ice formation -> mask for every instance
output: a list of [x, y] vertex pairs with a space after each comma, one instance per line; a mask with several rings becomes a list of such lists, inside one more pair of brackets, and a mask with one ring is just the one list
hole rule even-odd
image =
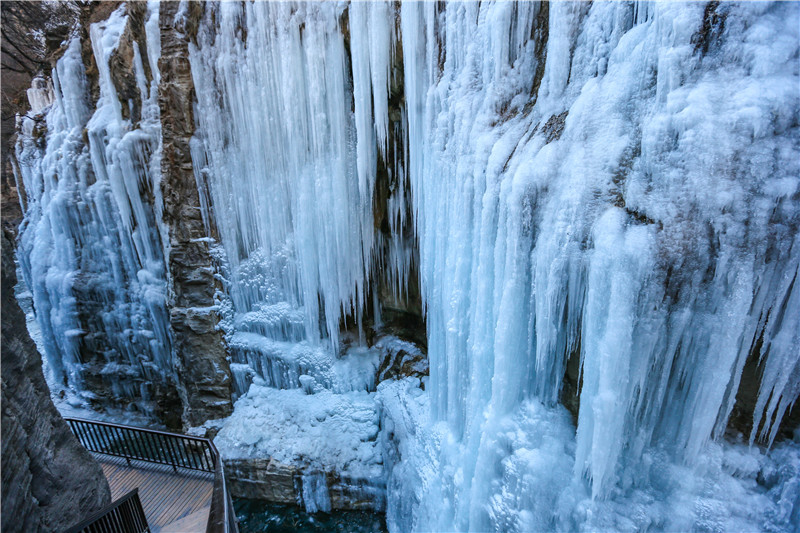
[[278, 390], [258, 380], [251, 387], [249, 394], [238, 402], [236, 411], [223, 427], [215, 441], [227, 457], [263, 456], [293, 465], [302, 459], [308, 462], [304, 466], [319, 469], [335, 467], [342, 475], [378, 477], [374, 469], [380, 470], [380, 453], [375, 444], [378, 431], [378, 415], [372, 394], [363, 391], [337, 394], [324, 388], [311, 396], [301, 389]]
[[[694, 465], [707, 460], [708, 443], [725, 432], [747, 355], [759, 358], [763, 375], [752, 438], [773, 441], [779, 420], [798, 396], [800, 353], [796, 280], [800, 258], [798, 243], [798, 8], [789, 4], [691, 4], [552, 3], [449, 3], [443, 10], [433, 4], [402, 4], [402, 36], [409, 130], [410, 173], [428, 322], [431, 408], [434, 418], [448, 423], [436, 470], [420, 496], [415, 528], [435, 530], [595, 529], [690, 529], [698, 524], [672, 522], [654, 509], [627, 523], [606, 521], [624, 514], [612, 504], [643, 493], [663, 464]], [[538, 499], [562, 492], [559, 512], [502, 496], [519, 483], [513, 441], [504, 435], [509, 423], [528, 440], [528, 402], [557, 403], [569, 358], [580, 358], [580, 409], [570, 469], [575, 488], [544, 476]], [[563, 470], [566, 452], [549, 453], [540, 442], [532, 446]], [[579, 496], [585, 483], [590, 500]]]
[[[500, 2], [207, 3], [189, 54], [196, 95], [192, 156], [203, 216], [224, 284], [219, 299], [238, 402], [216, 440], [225, 454], [267, 454], [306, 468], [301, 491], [308, 509], [326, 509], [330, 499], [321, 477], [325, 470], [385, 480], [387, 521], [391, 531], [796, 530], [800, 527], [800, 447], [777, 439], [780, 424], [800, 394], [800, 179], [800, 7], [794, 3]], [[91, 30], [101, 81], [101, 100], [93, 117], [89, 115], [77, 41], [59, 62], [52, 89], [40, 80], [31, 91], [34, 112], [48, 109], [45, 148], [30, 118], [18, 149], [26, 215], [19, 253], [52, 365], [81, 386], [75, 287], [83, 271], [105, 279], [101, 329], [109, 333], [109, 372], [119, 374], [139, 356], [163, 373], [171, 367], [164, 293], [163, 251], [159, 242], [158, 111], [153, 92], [158, 83], [156, 19], [147, 19], [149, 86], [138, 50], [137, 71], [143, 105], [138, 129], [123, 117], [106, 69], [125, 15], [120, 11]], [[360, 334], [366, 309], [380, 322], [380, 302], [368, 300], [378, 271], [400, 299], [418, 268], [427, 324], [429, 377], [376, 382], [379, 348], [341, 334], [341, 325], [352, 322]], [[747, 363], [757, 369], [753, 430], [738, 436], [729, 424]], [[387, 200], [389, 233], [377, 232], [375, 196], [378, 168], [387, 171], [394, 187]], [[575, 418], [562, 404], [575, 392], [581, 407]], [[404, 241], [404, 228], [413, 221], [418, 251]], [[389, 110], [397, 89], [405, 98]], [[403, 80], [391, 78], [399, 61]]]
[[[264, 2], [239, 4], [223, 2], [214, 7], [218, 26], [205, 25], [199, 34], [197, 47], [190, 47], [193, 76], [197, 93], [198, 125], [193, 155], [198, 185], [206, 202], [202, 208], [210, 233], [219, 235], [229, 270], [230, 293], [236, 314], [277, 306], [295, 308], [302, 322], [283, 312], [284, 333], [260, 332], [273, 337], [292, 337], [316, 341], [325, 336], [336, 350], [341, 319], [349, 315], [359, 320], [365, 299], [373, 245], [372, 201], [376, 166], [375, 129], [369, 107], [372, 79], [381, 80], [380, 71], [389, 69], [377, 58], [355, 68], [351, 87], [344, 39], [339, 24], [344, 6], [336, 4], [276, 4]], [[358, 92], [356, 109], [352, 112], [353, 91]]]
[[312, 383], [309, 391], [300, 388], [278, 389], [268, 385], [256, 375], [246, 395], [237, 401], [234, 413], [224, 421], [215, 442], [223, 457], [230, 459], [267, 458], [292, 467], [301, 473], [297, 499], [309, 512], [330, 511], [331, 505], [326, 479], [328, 473], [335, 477], [339, 488], [355, 500], [369, 501], [376, 510], [384, 506], [382, 452], [378, 444], [379, 414], [373, 393], [363, 391], [335, 392]]
[[[297, 388], [304, 373], [333, 390], [374, 389], [374, 379], [355, 377], [354, 385], [335, 377], [341, 323], [352, 319], [361, 332], [375, 245], [372, 209], [378, 153], [386, 152], [388, 74], [394, 24], [388, 5], [359, 4], [346, 11], [343, 4], [285, 4], [261, 2], [240, 4], [224, 3], [209, 6], [190, 57], [197, 96], [196, 111], [197, 125], [192, 154], [208, 234], [218, 238], [230, 314], [228, 331], [238, 396], [246, 392], [250, 376], [257, 375], [276, 388]], [[364, 54], [349, 56], [341, 26], [347, 17], [366, 32], [353, 32], [351, 45]]]
[[[141, 110], [128, 109], [125, 117], [110, 75], [109, 59], [117, 47], [128, 18], [123, 7], [115, 11], [107, 21], [93, 24], [90, 29], [92, 48], [99, 73], [100, 96], [92, 115], [79, 39], [74, 37], [53, 72], [53, 88], [36, 82], [28, 94], [33, 113], [21, 118], [23, 132], [17, 146], [17, 179], [26, 218], [21, 228], [18, 257], [25, 282], [31, 291], [47, 359], [61, 385], [91, 395], [83, 386], [86, 365], [102, 366], [93, 373], [107, 378], [114, 397], [134, 400], [142, 411], [151, 412], [149, 382], [162, 381], [173, 372], [170, 335], [166, 302], [165, 268], [158, 226], [159, 215], [160, 127], [157, 94], [157, 50], [149, 51], [145, 58], [134, 42], [135, 75], [141, 102]], [[158, 42], [158, 4], [153, 3], [148, 10], [148, 42]], [[145, 59], [149, 62], [150, 82], [142, 65]]]

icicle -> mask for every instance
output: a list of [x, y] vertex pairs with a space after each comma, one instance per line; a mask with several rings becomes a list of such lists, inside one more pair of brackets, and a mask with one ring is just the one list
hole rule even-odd
[[331, 512], [331, 507], [330, 496], [329, 496], [326, 477], [324, 473], [314, 472], [310, 472], [302, 475], [302, 499], [306, 512], [310, 513], [323, 512]]
[[31, 114], [36, 114], [42, 111], [51, 105], [54, 100], [53, 88], [49, 80], [39, 77], [32, 79], [31, 88], [27, 89], [27, 98], [29, 102]]
[[[379, 146], [385, 152], [388, 118], [389, 65], [392, 57], [393, 9], [390, 5], [352, 4], [343, 20], [343, 5], [256, 3], [241, 4], [221, 3], [216, 12], [217, 27], [207, 20], [200, 29], [197, 46], [189, 49], [197, 96], [197, 132], [192, 144], [192, 154], [206, 227], [217, 227], [230, 271], [228, 290], [233, 301], [237, 327], [278, 342], [327, 339], [330, 350], [338, 351], [340, 324], [350, 316], [360, 330], [368, 292], [368, 274], [372, 268], [375, 240], [372, 207]], [[350, 25], [350, 58], [346, 54], [340, 23]], [[271, 309], [269, 318], [256, 318], [261, 309]], [[353, 82], [348, 81], [348, 60], [352, 63]], [[255, 328], [252, 320], [268, 320]]]

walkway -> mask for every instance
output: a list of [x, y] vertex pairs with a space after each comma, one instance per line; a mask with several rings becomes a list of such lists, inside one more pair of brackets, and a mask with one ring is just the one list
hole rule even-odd
[[111, 488], [112, 501], [116, 500], [134, 488], [139, 488], [139, 494], [146, 517], [153, 533], [202, 533], [206, 531], [213, 488], [214, 476], [211, 472], [194, 471], [178, 467], [176, 473], [171, 466], [131, 460], [129, 467], [124, 458], [111, 456], [99, 453], [91, 453], [101, 465]]

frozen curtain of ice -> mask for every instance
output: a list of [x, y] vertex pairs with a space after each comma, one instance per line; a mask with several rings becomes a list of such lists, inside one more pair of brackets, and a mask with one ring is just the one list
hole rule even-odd
[[[343, 320], [361, 325], [374, 268], [390, 270], [401, 285], [410, 259], [399, 252], [377, 267], [373, 204], [377, 165], [385, 164], [402, 173], [410, 190], [389, 198], [396, 232], [409, 197], [419, 246], [420, 278], [427, 322], [430, 375], [424, 394], [412, 379], [377, 386], [391, 530], [672, 530], [793, 529], [800, 525], [800, 457], [796, 445], [778, 444], [770, 452], [747, 444], [773, 444], [781, 421], [800, 393], [800, 204], [800, 69], [798, 34], [800, 8], [794, 3], [584, 3], [486, 2], [322, 3], [210, 3], [189, 54], [197, 99], [192, 154], [204, 219], [220, 265], [221, 306], [239, 394], [244, 394], [254, 371], [275, 388], [305, 387], [313, 370], [333, 366]], [[105, 279], [103, 327], [119, 335], [115, 350], [130, 360], [144, 358], [166, 373], [171, 368], [159, 219], [157, 72], [154, 45], [137, 64], [144, 109], [138, 130], [123, 118], [106, 72], [124, 10], [91, 31], [102, 86], [97, 111], [90, 117], [78, 44], [73, 42], [56, 70], [44, 149], [37, 145], [32, 122], [18, 148], [26, 211], [19, 255], [52, 363], [73, 380], [78, 366], [75, 285], [87, 270]], [[752, 432], [734, 445], [723, 439], [749, 357], [760, 375]], [[390, 151], [388, 95], [392, 62], [401, 55], [404, 92], [404, 150]], [[561, 403], [572, 370], [581, 401], [576, 423]], [[138, 67], [148, 59], [155, 78], [150, 86]], [[31, 100], [47, 106], [52, 96], [41, 87]], [[383, 163], [390, 152], [405, 158]]]
[[[376, 242], [373, 209], [378, 152], [385, 154], [388, 134], [388, 80], [394, 22], [388, 5], [320, 3], [209, 3], [195, 44], [189, 46], [196, 95], [197, 130], [191, 149], [206, 228], [220, 242], [216, 249], [226, 290], [223, 299], [237, 395], [246, 391], [250, 380], [245, 376], [251, 370], [277, 388], [296, 388], [305, 373], [332, 386], [326, 375], [335, 361], [341, 324], [349, 319], [361, 333], [370, 275], [374, 268]], [[349, 46], [364, 53], [350, 55], [341, 26], [349, 23], [365, 31], [352, 34]]]
[[[586, 522], [590, 527], [683, 529], [699, 525], [649, 511], [638, 517], [593, 503], [655, 493], [635, 489], [667, 479], [663, 459], [690, 466], [706, 455], [708, 442], [724, 433], [748, 355], [758, 358], [763, 374], [751, 440], [774, 440], [779, 420], [800, 393], [798, 190], [798, 5], [750, 4], [497, 3], [452, 3], [443, 8], [428, 3], [404, 3], [401, 8], [411, 179], [428, 322], [431, 408], [434, 419], [447, 423], [440, 452], [432, 458], [438, 471], [419, 491], [419, 522], [398, 522], [424, 529], [573, 529]], [[579, 358], [581, 386], [576, 438], [551, 439], [559, 416], [529, 403], [557, 404], [569, 358]], [[728, 510], [711, 506], [707, 525], [730, 529]], [[588, 490], [593, 505], [581, 508], [581, 490], [553, 490], [571, 478]], [[571, 476], [557, 475], [568, 462]], [[561, 504], [571, 513], [552, 513]], [[661, 487], [662, 496], [677, 488]]]
[[[218, 232], [229, 274], [229, 292], [236, 313], [273, 310], [278, 305], [299, 310], [299, 317], [284, 317], [300, 326], [294, 337], [317, 340], [325, 336], [335, 348], [342, 318], [349, 315], [359, 320], [364, 305], [374, 243], [372, 210], [378, 142], [386, 144], [386, 111], [389, 41], [371, 43], [369, 34], [353, 38], [351, 45], [365, 53], [354, 56], [352, 80], [340, 18], [348, 16], [342, 4], [222, 3], [215, 7], [218, 27], [204, 27], [190, 53], [197, 96], [198, 134], [192, 151], [207, 222]], [[349, 9], [351, 21], [363, 16], [360, 5]], [[376, 25], [388, 33], [388, 15]], [[283, 337], [292, 338], [292, 329], [284, 324]], [[373, 80], [375, 85], [375, 121], [372, 108]]]
[[[91, 108], [80, 40], [73, 37], [53, 73], [53, 86], [37, 82], [28, 94], [33, 110], [21, 119], [16, 174], [25, 218], [20, 233], [18, 257], [25, 282], [31, 293], [44, 350], [56, 382], [89, 397], [92, 393], [83, 384], [85, 365], [100, 365], [98, 373], [107, 378], [113, 397], [136, 401], [142, 411], [152, 412], [149, 382], [169, 380], [173, 365], [166, 299], [165, 264], [159, 229], [160, 124], [157, 98], [158, 4], [150, 4], [146, 26], [152, 50], [142, 51], [133, 43], [135, 75], [142, 104], [138, 124], [123, 116], [122, 105], [111, 78], [109, 62], [128, 20], [123, 6], [106, 20], [90, 26], [91, 47], [97, 65], [100, 93], [94, 112]], [[95, 352], [100, 357], [86, 357], [85, 349]], [[150, 81], [146, 75], [144, 61], [149, 65]]]

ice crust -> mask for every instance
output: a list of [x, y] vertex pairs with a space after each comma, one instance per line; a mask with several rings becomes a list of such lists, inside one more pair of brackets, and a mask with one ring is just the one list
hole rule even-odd
[[257, 379], [246, 396], [237, 401], [234, 412], [226, 421], [215, 439], [215, 443], [223, 456], [232, 458], [255, 457], [269, 457], [284, 463], [317, 470], [335, 470], [342, 475], [358, 478], [381, 478], [382, 472], [380, 450], [376, 447], [378, 432], [378, 415], [373, 393], [361, 392], [336, 393], [323, 389], [310, 396], [300, 389], [280, 390], [267, 386]]
[[[303, 375], [314, 379], [319, 385], [337, 392], [346, 392], [355, 390], [375, 391], [375, 375], [382, 356], [380, 348], [367, 348], [357, 347], [348, 349], [338, 357], [325, 347], [305, 341], [299, 342], [275, 341], [254, 333], [238, 332], [231, 337], [229, 344], [233, 358], [244, 362], [234, 363], [235, 372], [242, 375], [249, 373], [261, 377], [268, 386], [280, 389], [300, 388]], [[236, 393], [243, 396], [247, 391], [249, 382], [236, 385]]]

